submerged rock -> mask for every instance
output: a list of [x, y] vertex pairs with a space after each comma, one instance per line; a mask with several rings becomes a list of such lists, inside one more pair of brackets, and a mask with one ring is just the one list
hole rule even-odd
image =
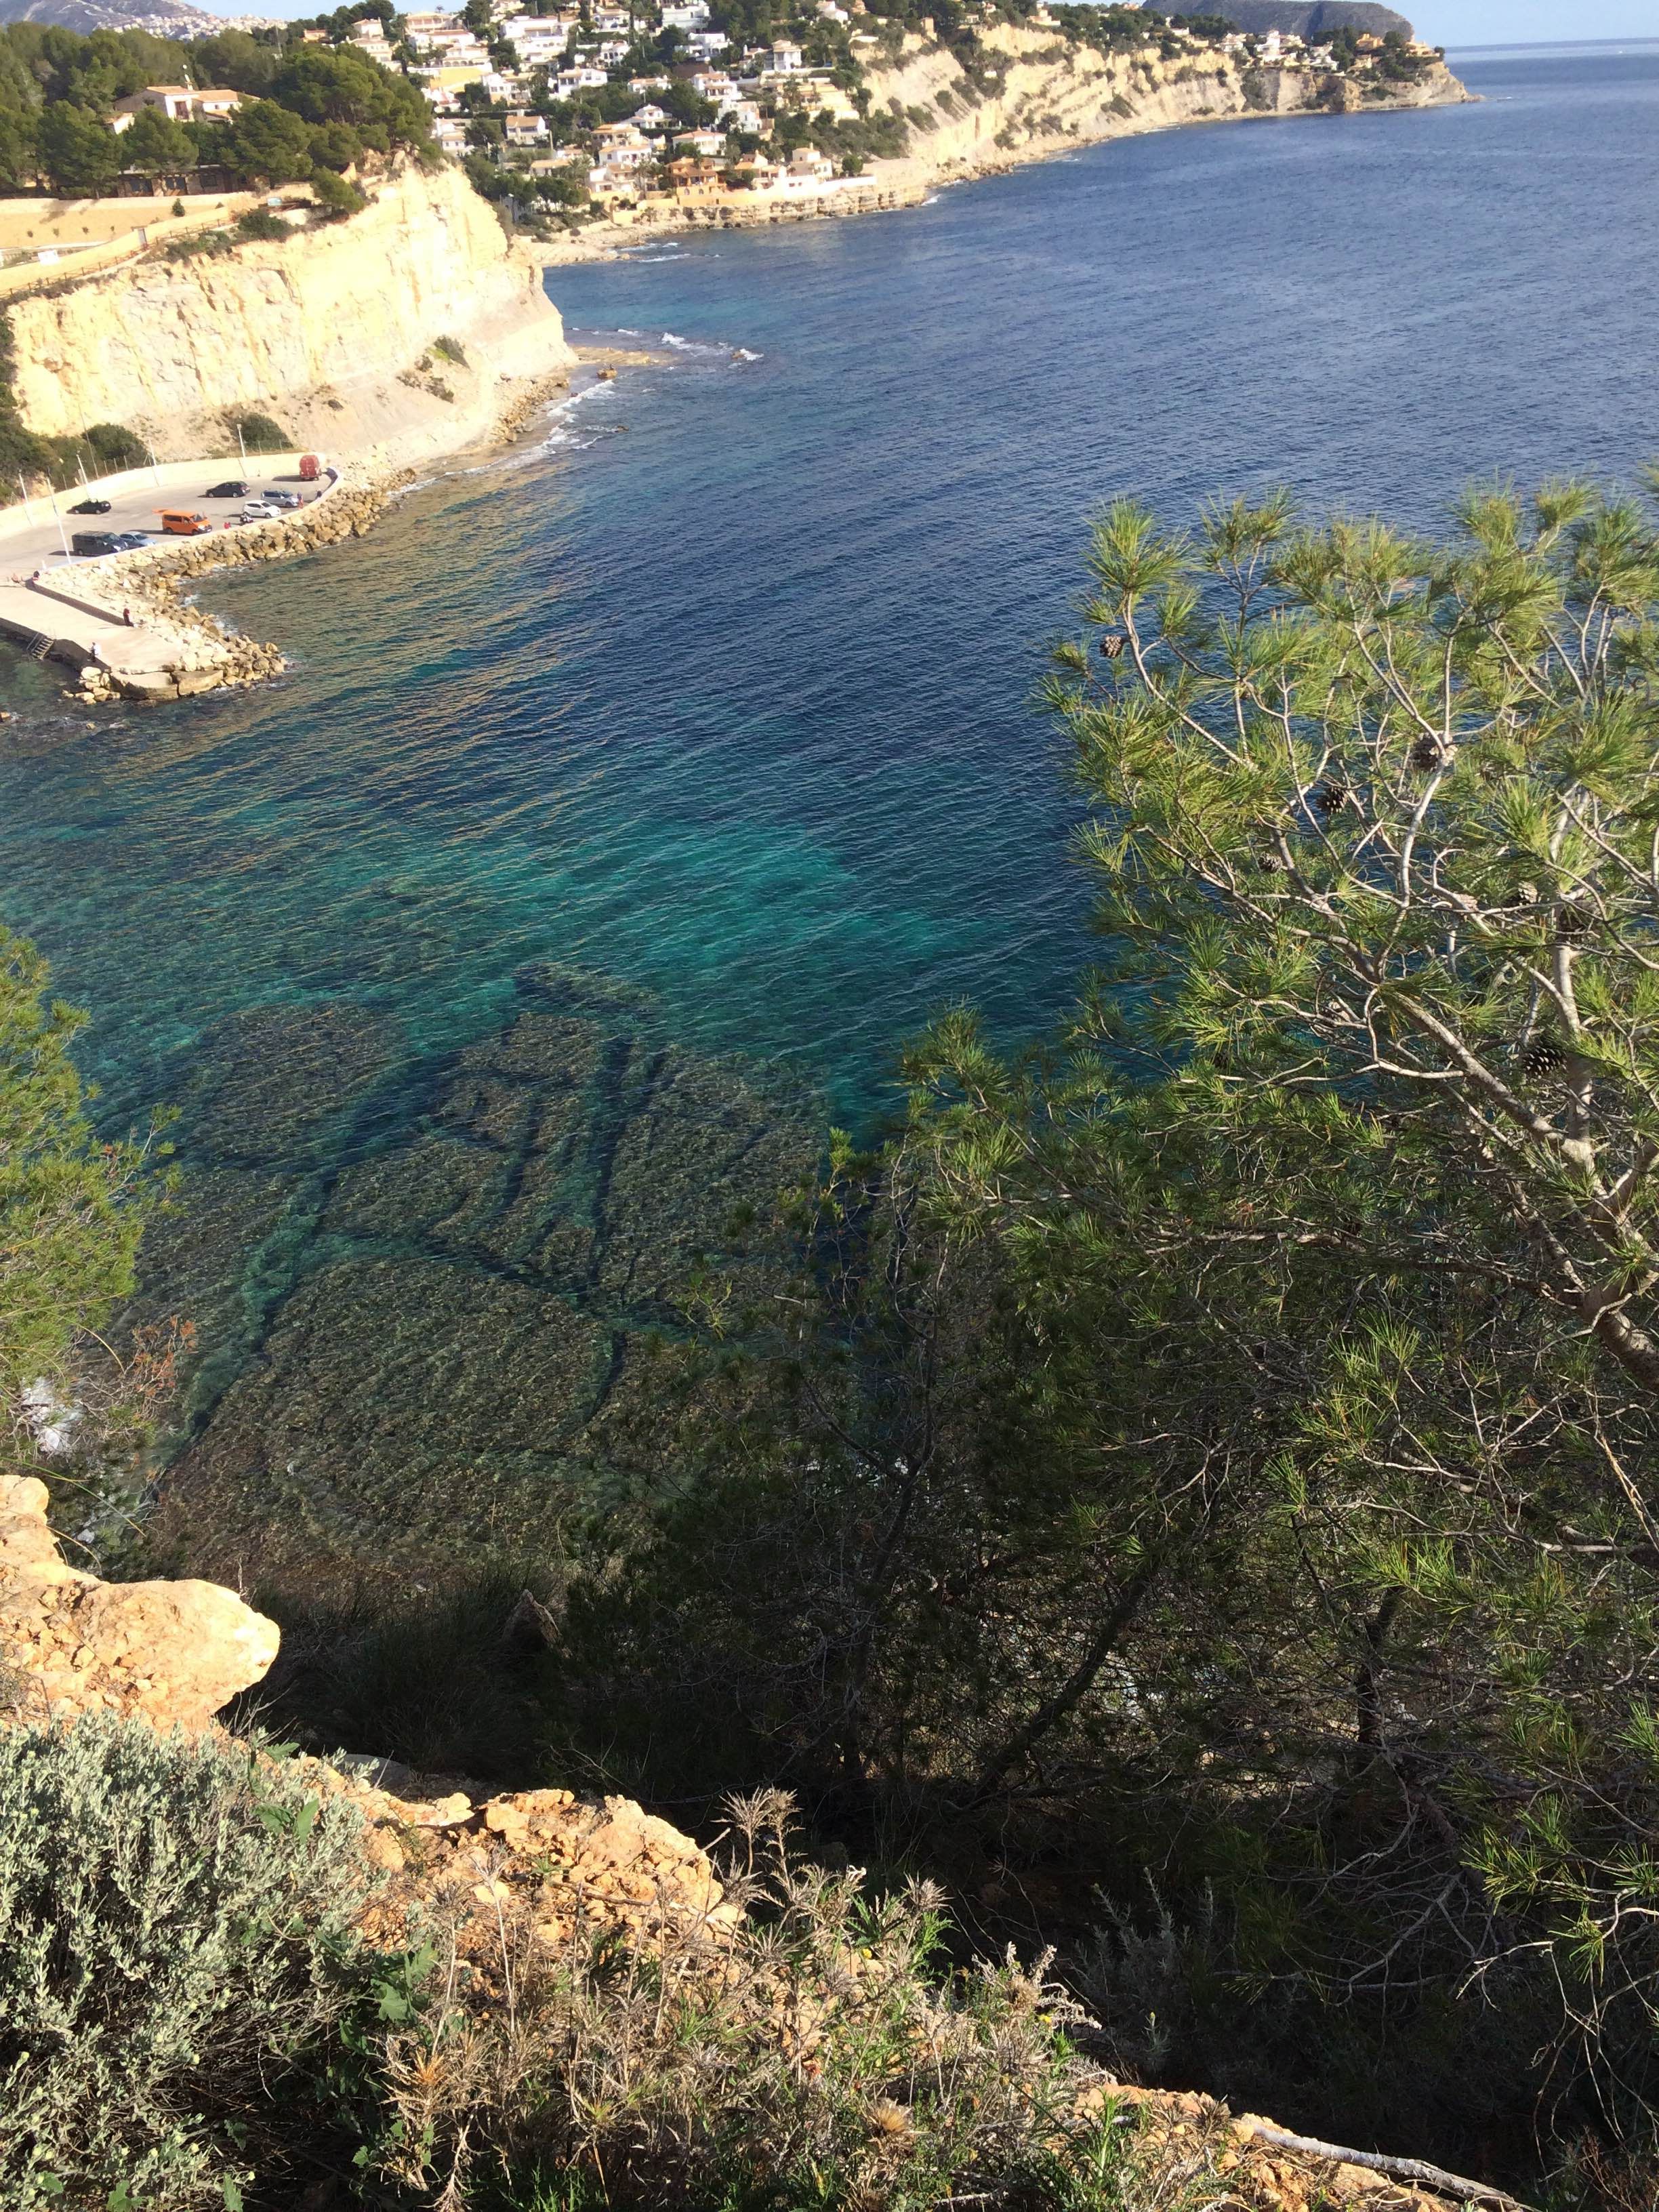
[[191, 1050], [192, 1074], [180, 1096], [186, 1151], [218, 1161], [308, 1164], [317, 1158], [323, 1136], [392, 1065], [399, 1044], [395, 1025], [371, 1010], [348, 1001], [260, 1006], [236, 1014], [204, 1032]]
[[516, 1005], [502, 1024], [425, 1073], [401, 1062], [392, 1025], [350, 1001], [252, 1010], [205, 1034], [182, 1132], [186, 1172], [181, 1201], [153, 1242], [135, 1316], [201, 1317], [198, 1429], [163, 1480], [154, 1530], [169, 1558], [222, 1575], [258, 1574], [291, 1592], [523, 1562], [560, 1554], [571, 1512], [640, 1493], [678, 1462], [678, 1407], [653, 1428], [649, 1395], [665, 1369], [644, 1350], [651, 1335], [683, 1333], [694, 1300], [735, 1328], [778, 1287], [776, 1261], [751, 1253], [744, 1224], [813, 1170], [817, 1137], [805, 1110], [767, 1096], [747, 1069], [663, 1042], [647, 1000], [593, 978], [544, 965], [520, 975]]

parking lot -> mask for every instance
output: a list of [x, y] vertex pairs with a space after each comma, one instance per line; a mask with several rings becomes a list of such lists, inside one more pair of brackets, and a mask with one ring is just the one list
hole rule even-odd
[[[240, 459], [166, 464], [103, 480], [87, 491], [77, 489], [58, 492], [53, 500], [33, 495], [26, 503], [17, 500], [0, 515], [0, 574], [17, 579], [41, 571], [47, 575], [74, 564], [64, 550], [77, 532], [143, 532], [160, 537], [161, 508], [184, 509], [201, 514], [217, 529], [234, 525], [241, 507], [268, 489], [294, 493], [307, 505], [330, 488], [326, 475], [313, 483], [301, 480], [297, 453], [250, 458], [245, 470]], [[210, 499], [210, 488], [228, 481], [243, 481], [248, 487], [247, 497]], [[70, 509], [88, 496], [109, 500], [107, 514], [77, 515]]]

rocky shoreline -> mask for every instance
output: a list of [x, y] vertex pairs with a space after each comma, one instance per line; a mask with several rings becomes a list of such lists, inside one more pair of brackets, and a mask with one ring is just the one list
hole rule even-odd
[[1421, 79], [1383, 92], [1347, 78], [1279, 67], [1255, 70], [1251, 88], [1218, 56], [1195, 56], [1177, 68], [1056, 44], [1051, 34], [1002, 27], [984, 43], [1002, 71], [1001, 88], [988, 97], [972, 82], [950, 49], [909, 37], [896, 64], [872, 76], [877, 105], [939, 118], [903, 157], [874, 162], [857, 182], [814, 198], [784, 201], [769, 194], [733, 191], [710, 204], [644, 205], [629, 219], [597, 222], [538, 249], [547, 266], [615, 258], [644, 239], [859, 216], [916, 206], [943, 187], [999, 174], [1108, 141], [1200, 125], [1340, 117], [1471, 104], [1478, 100], [1442, 62], [1427, 69]]
[[[161, 702], [223, 688], [244, 688], [275, 678], [289, 664], [279, 645], [246, 638], [193, 602], [190, 585], [216, 571], [299, 557], [367, 533], [397, 493], [415, 481], [415, 471], [389, 455], [348, 465], [323, 498], [283, 515], [204, 537], [159, 541], [144, 550], [121, 556], [95, 578], [81, 583], [82, 596], [117, 615], [125, 607], [141, 608], [167, 632], [183, 634], [186, 647], [163, 682], [89, 661], [66, 695], [82, 703], [104, 703], [117, 697]], [[563, 370], [529, 380], [497, 411], [489, 444], [509, 442], [569, 381]]]
[[169, 669], [166, 683], [92, 663], [82, 668], [79, 684], [65, 695], [89, 704], [120, 696], [149, 700], [187, 696], [214, 689], [246, 687], [281, 675], [288, 665], [279, 646], [245, 638], [195, 605], [186, 592], [189, 582], [216, 570], [303, 555], [367, 531], [409, 471], [354, 485], [343, 479], [318, 502], [277, 518], [208, 537], [159, 542], [148, 550], [122, 556], [117, 568], [80, 586], [85, 598], [113, 611], [137, 606], [167, 631], [185, 633], [199, 642], [198, 665]]

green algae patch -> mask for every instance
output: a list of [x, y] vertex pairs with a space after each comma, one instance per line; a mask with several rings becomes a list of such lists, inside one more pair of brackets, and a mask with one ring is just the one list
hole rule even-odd
[[396, 1026], [372, 1010], [346, 1001], [260, 1007], [237, 1015], [206, 1031], [191, 1053], [191, 1073], [179, 1095], [188, 1153], [224, 1162], [310, 1165], [320, 1160], [343, 1118], [392, 1066], [400, 1050]]
[[180, 1121], [185, 1178], [177, 1206], [151, 1243], [129, 1323], [179, 1314], [198, 1330], [193, 1432], [163, 1479], [151, 1544], [175, 1569], [238, 1580], [252, 1560], [269, 1587], [307, 1595], [401, 1577], [454, 1581], [487, 1564], [560, 1558], [570, 1520], [639, 1498], [685, 1472], [676, 1434], [693, 1413], [678, 1343], [691, 1310], [738, 1330], [780, 1287], [777, 1261], [750, 1253], [741, 1224], [811, 1172], [818, 1146], [811, 1115], [739, 1063], [694, 1054], [667, 1039], [651, 1002], [580, 974], [540, 967], [526, 972], [504, 1019], [458, 1053], [413, 1067], [389, 1024], [351, 1000], [258, 1010], [209, 1033]]
[[343, 1575], [399, 1573], [422, 1561], [440, 1573], [483, 1556], [555, 1544], [572, 1494], [562, 1468], [602, 1389], [612, 1357], [608, 1332], [552, 1294], [429, 1258], [346, 1261], [307, 1279], [285, 1303], [258, 1359], [225, 1393], [202, 1434], [177, 1461], [164, 1487], [160, 1532], [196, 1565], [219, 1568], [254, 1554], [265, 1577], [297, 1585]]

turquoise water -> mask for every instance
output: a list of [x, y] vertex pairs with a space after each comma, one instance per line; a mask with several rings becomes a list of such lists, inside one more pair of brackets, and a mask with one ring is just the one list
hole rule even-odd
[[[207, 589], [208, 602], [295, 656], [281, 684], [161, 711], [71, 709], [43, 671], [8, 660], [3, 689], [20, 717], [0, 738], [0, 914], [42, 943], [63, 990], [94, 1012], [86, 1058], [117, 1125], [158, 1097], [181, 1103], [181, 1153], [231, 1224], [155, 1292], [210, 1316], [215, 1356], [199, 1417], [276, 1341], [299, 1291], [369, 1246], [337, 1214], [341, 1178], [455, 1139], [457, 1054], [501, 1053], [556, 969], [581, 1001], [586, 1166], [551, 1207], [605, 1246], [611, 1136], [651, 1099], [592, 1072], [671, 1038], [710, 1115], [783, 1089], [854, 1121], [880, 1113], [899, 1042], [944, 1001], [971, 997], [1012, 1037], [1052, 1018], [1087, 951], [1085, 890], [1066, 860], [1074, 814], [1048, 732], [1028, 706], [1044, 639], [1068, 624], [1090, 512], [1128, 490], [1181, 517], [1206, 494], [1290, 480], [1313, 509], [1377, 507], [1426, 523], [1470, 475], [1583, 468], [1623, 475], [1659, 446], [1651, 323], [1659, 275], [1659, 49], [1472, 62], [1479, 107], [1189, 131], [1082, 151], [889, 216], [705, 239], [549, 275], [572, 331], [660, 350], [511, 453], [451, 468], [403, 500], [368, 540]], [[442, 1224], [428, 1191], [399, 1243], [381, 1219], [372, 1252], [512, 1280], [601, 1321], [623, 1346], [640, 1303], [610, 1262], [553, 1263]], [[235, 1093], [271, 1107], [264, 1136], [226, 1103]], [[538, 1060], [538, 1114], [568, 1073]]]
[[649, 986], [689, 1037], [775, 1059], [853, 1110], [878, 1098], [896, 1042], [945, 999], [971, 994], [1015, 1030], [1053, 1012], [1082, 951], [1082, 894], [1065, 861], [1071, 813], [1045, 730], [1026, 708], [1043, 637], [1066, 623], [1090, 510], [1131, 489], [1182, 514], [1207, 491], [1288, 478], [1315, 507], [1373, 504], [1425, 521], [1472, 472], [1629, 468], [1659, 444], [1650, 323], [1659, 270], [1659, 53], [1477, 65], [1480, 108], [1184, 132], [1090, 150], [884, 217], [725, 237], [549, 276], [572, 329], [670, 333], [708, 345], [584, 402], [564, 436], [410, 497], [370, 540], [209, 592], [209, 599], [296, 656], [293, 677], [272, 690], [155, 714], [64, 714], [35, 671], [5, 671], [27, 726], [0, 753], [0, 903], [97, 1017], [92, 1054], [117, 1111], [151, 1094], [210, 1024], [240, 1006], [347, 994], [394, 1015], [422, 1049], [462, 1042], [497, 1015], [514, 969], [549, 957]]

